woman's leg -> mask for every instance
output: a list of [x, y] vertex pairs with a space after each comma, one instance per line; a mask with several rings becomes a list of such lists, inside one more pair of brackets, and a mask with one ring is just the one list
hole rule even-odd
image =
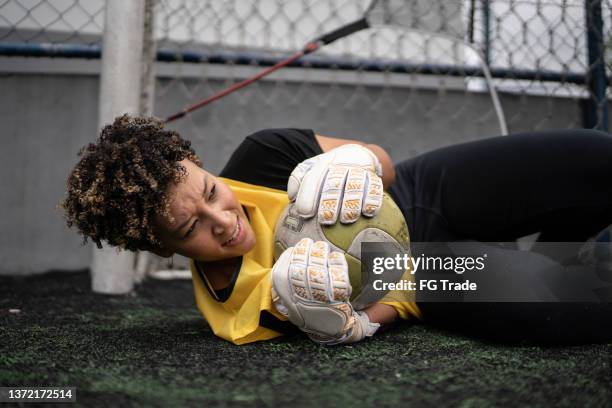
[[398, 164], [396, 181], [390, 190], [392, 196], [408, 206], [401, 205], [411, 230], [420, 241], [439, 241], [455, 239], [470, 239], [482, 241], [513, 241], [519, 237], [538, 232], [549, 241], [583, 241], [612, 222], [612, 135], [590, 130], [564, 130], [556, 131], [526, 133], [488, 139], [456, 145], [436, 150]]
[[[612, 137], [603, 133], [585, 130], [531, 133], [490, 139], [439, 149], [399, 164], [396, 169], [399, 178], [390, 191], [406, 215], [413, 241], [451, 241], [455, 240], [512, 241], [519, 237], [536, 232], [549, 241], [582, 241], [612, 222]], [[612, 339], [612, 303], [420, 303], [426, 321], [441, 327], [456, 328], [487, 337], [510, 341], [525, 339], [548, 342], [568, 343]], [[507, 249], [495, 253], [499, 261], [509, 263], [519, 255], [525, 257], [531, 254]]]
[[[417, 284], [420, 279], [435, 280], [445, 279], [456, 282], [467, 280], [477, 282], [478, 288], [475, 292], [451, 292], [435, 291], [431, 300], [431, 292], [417, 292], [417, 301], [426, 322], [430, 325], [492, 340], [515, 343], [524, 341], [545, 344], [577, 344], [607, 341], [612, 341], [612, 279], [599, 279], [590, 265], [564, 265], [542, 254], [518, 250], [480, 242], [456, 242], [448, 244], [449, 249], [441, 252], [446, 256], [476, 257], [486, 253], [485, 269], [481, 272], [467, 270], [462, 276], [446, 270], [428, 271], [416, 274]], [[567, 301], [555, 301], [554, 297]]]

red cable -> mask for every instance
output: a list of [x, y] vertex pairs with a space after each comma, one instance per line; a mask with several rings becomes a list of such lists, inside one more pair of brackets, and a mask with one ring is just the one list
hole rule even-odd
[[237, 90], [242, 88], [279, 69], [286, 66], [305, 55], [315, 51], [319, 48], [320, 44], [313, 42], [306, 44], [304, 49], [283, 60], [251, 77], [237, 83], [193, 105], [186, 108], [181, 111], [170, 116], [164, 120], [164, 123], [168, 123], [180, 118], [195, 110], [200, 108]]

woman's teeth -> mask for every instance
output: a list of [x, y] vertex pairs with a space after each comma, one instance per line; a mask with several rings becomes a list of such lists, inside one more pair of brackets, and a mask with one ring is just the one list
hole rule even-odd
[[231, 237], [228, 241], [225, 242], [225, 245], [231, 244], [235, 239], [238, 235], [240, 231], [240, 224], [238, 220], [237, 219], [236, 225], [234, 229], [233, 233]]

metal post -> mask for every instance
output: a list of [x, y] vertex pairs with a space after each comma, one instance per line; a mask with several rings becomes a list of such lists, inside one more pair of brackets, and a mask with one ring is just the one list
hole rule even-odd
[[474, 44], [474, 34], [475, 10], [476, 6], [475, 4], [475, 0], [470, 0], [469, 2], [468, 19], [468, 26], [467, 39], [468, 43], [473, 44]]
[[[103, 37], [102, 66], [100, 80], [100, 93], [99, 124], [100, 128], [109, 123], [117, 116], [124, 113], [138, 114], [141, 82], [141, 66], [143, 35], [144, 0], [106, 0], [105, 28]], [[117, 253], [116, 249], [105, 246], [102, 250], [94, 249], [91, 268], [92, 278], [92, 291], [109, 294], [121, 294], [131, 292], [134, 284], [134, 254], [125, 251]]]
[[[153, 116], [153, 109], [155, 85], [155, 65], [157, 48], [154, 36], [154, 17], [156, 0], [145, 0], [145, 7], [143, 28], [142, 70], [140, 102], [139, 113], [144, 116]], [[135, 283], [141, 283], [145, 278], [154, 261], [161, 259], [157, 256], [147, 251], [139, 251], [136, 255], [134, 278]]]
[[156, 0], [145, 0], [145, 10], [143, 26], [142, 69], [140, 106], [139, 111], [141, 115], [150, 116], [153, 114], [153, 107], [155, 84], [155, 64], [157, 49], [157, 45], [154, 36], [154, 17]]
[[486, 65], [490, 66], [491, 59], [490, 56], [491, 32], [490, 9], [490, 0], [482, 0], [484, 27], [484, 35], [483, 54]]
[[589, 98], [586, 104], [586, 108], [584, 116], [584, 126], [587, 128], [592, 128], [605, 131], [609, 131], [608, 122], [608, 109], [606, 97], [606, 91], [607, 83], [604, 53], [605, 47], [603, 36], [603, 26], [601, 0], [585, 0], [585, 10], [587, 34], [588, 60], [587, 80], [586, 82], [589, 92]]

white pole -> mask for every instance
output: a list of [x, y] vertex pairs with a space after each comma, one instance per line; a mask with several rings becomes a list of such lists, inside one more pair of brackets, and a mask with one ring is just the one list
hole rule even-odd
[[[153, 110], [155, 87], [155, 69], [156, 53], [157, 49], [154, 34], [154, 22], [155, 6], [156, 0], [145, 0], [145, 8], [143, 26], [142, 67], [140, 101], [139, 113], [144, 116], [153, 116]], [[156, 263], [155, 261], [158, 257], [147, 251], [140, 251], [136, 254], [134, 278], [135, 283], [141, 283], [150, 271], [149, 269]]]
[[[143, 38], [144, 0], [106, 0], [105, 27], [103, 39], [102, 64], [100, 80], [99, 129], [112, 122], [115, 117], [125, 113], [138, 114], [141, 82], [141, 63]], [[124, 251], [118, 253], [114, 248], [105, 247], [101, 250], [94, 248], [91, 270], [92, 276], [92, 290], [99, 293], [112, 294], [122, 294], [130, 292], [134, 285], [134, 254]]]

